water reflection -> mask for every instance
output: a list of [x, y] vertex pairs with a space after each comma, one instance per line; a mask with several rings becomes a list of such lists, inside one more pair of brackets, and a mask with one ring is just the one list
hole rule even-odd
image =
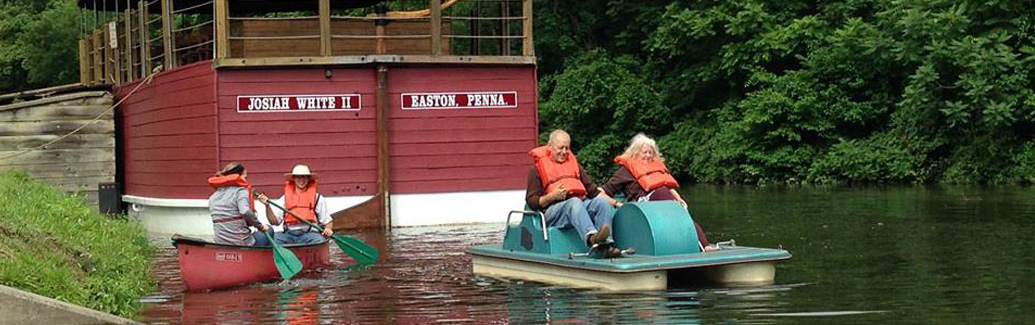
[[510, 323], [697, 323], [778, 324], [806, 322], [824, 324], [921, 323], [1023, 323], [1035, 316], [1029, 307], [1035, 305], [1035, 299], [1024, 291], [1035, 283], [1035, 255], [1028, 253], [1035, 242], [1035, 190], [1022, 187], [974, 188], [877, 187], [873, 188], [778, 188], [711, 187], [695, 186], [686, 192], [695, 217], [703, 224], [713, 242], [735, 239], [739, 245], [787, 248], [796, 258], [778, 265], [775, 285], [742, 288], [700, 287], [666, 291], [622, 292], [572, 289], [529, 282], [477, 276], [471, 273], [470, 258], [462, 250], [469, 246], [502, 241], [502, 225], [406, 228], [387, 233], [375, 232], [351, 233], [380, 250], [382, 259], [377, 265], [357, 268], [349, 257], [332, 245], [332, 266], [287, 282], [261, 284], [231, 290], [202, 293], [184, 293], [174, 250], [165, 238], [156, 270], [161, 290], [144, 299], [143, 321], [158, 323], [275, 323], [427, 323], [431, 322]]

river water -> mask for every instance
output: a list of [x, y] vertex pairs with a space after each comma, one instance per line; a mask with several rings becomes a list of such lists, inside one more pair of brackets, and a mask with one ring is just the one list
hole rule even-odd
[[779, 263], [774, 285], [736, 288], [704, 287], [642, 292], [615, 292], [568, 288], [476, 276], [471, 272], [470, 257], [463, 252], [467, 246], [502, 242], [503, 224], [393, 229], [392, 233], [373, 232], [349, 233], [377, 247], [383, 260], [363, 269], [350, 268], [352, 261], [332, 245], [333, 266], [283, 283], [271, 283], [209, 293], [184, 293], [174, 250], [166, 239], [155, 269], [160, 281], [160, 290], [143, 300], [142, 321], [163, 324], [238, 323], [482, 323], [722, 323], [726, 324], [1027, 323], [1035, 319], [1035, 253], [1035, 189], [1026, 187], [797, 187], [765, 188], [698, 186], [685, 191], [692, 213], [713, 241], [733, 239], [741, 246], [782, 247], [795, 255], [793, 259]]

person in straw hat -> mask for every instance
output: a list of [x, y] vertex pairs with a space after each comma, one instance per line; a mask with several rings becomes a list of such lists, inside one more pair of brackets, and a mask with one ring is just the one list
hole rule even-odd
[[[279, 209], [273, 211], [268, 203], [266, 207], [266, 212], [270, 222], [275, 225], [284, 225], [284, 231], [276, 233], [274, 238], [278, 243], [292, 244], [318, 243], [333, 235], [332, 220], [323, 196], [317, 192], [317, 174], [311, 172], [309, 166], [302, 164], [297, 164], [290, 173], [285, 173], [284, 196], [272, 201], [314, 224], [320, 224], [323, 228], [323, 233], [290, 215], [285, 216], [284, 212]], [[264, 195], [260, 195], [259, 199], [265, 204], [270, 199]]]

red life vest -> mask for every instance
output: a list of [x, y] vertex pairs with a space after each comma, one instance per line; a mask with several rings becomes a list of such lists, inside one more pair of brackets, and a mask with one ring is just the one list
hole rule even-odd
[[575, 155], [569, 152], [569, 158], [563, 163], [556, 163], [550, 156], [550, 150], [549, 146], [541, 146], [530, 151], [529, 153], [533, 158], [542, 183], [546, 188], [545, 193], [548, 194], [552, 192], [561, 185], [564, 185], [570, 195], [582, 196], [586, 194], [586, 190], [581, 180], [581, 172]]
[[[310, 180], [307, 186], [302, 192], [298, 192], [297, 187], [293, 181], [286, 181], [284, 187], [284, 192], [285, 208], [297, 215], [304, 218], [312, 223], [316, 223], [317, 219], [316, 215], [317, 195], [317, 185], [315, 180]], [[289, 225], [303, 223], [289, 214], [285, 213], [285, 224]]]
[[254, 211], [254, 199], [252, 187], [240, 174], [232, 174], [225, 176], [213, 176], [208, 178], [207, 183], [214, 188], [231, 187], [243, 187], [247, 189], [248, 195], [249, 208]]
[[666, 186], [674, 189], [679, 187], [678, 183], [671, 175], [663, 162], [657, 159], [649, 163], [643, 161], [639, 159], [630, 159], [620, 156], [614, 159], [615, 162], [625, 167], [633, 176], [644, 190], [648, 192], [662, 186]]

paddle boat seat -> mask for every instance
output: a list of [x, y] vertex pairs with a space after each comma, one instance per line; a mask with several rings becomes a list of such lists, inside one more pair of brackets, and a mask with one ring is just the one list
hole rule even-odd
[[[634, 248], [637, 254], [658, 256], [701, 252], [693, 221], [687, 210], [675, 201], [628, 202], [617, 211], [613, 223], [613, 236], [616, 246], [622, 248]], [[546, 226], [546, 218], [541, 212], [535, 211], [526, 206], [522, 211], [515, 210], [508, 214], [506, 231], [503, 246], [504, 250], [552, 254], [585, 253], [590, 249], [575, 229], [570, 227], [562, 229]], [[511, 224], [511, 218], [518, 214], [522, 216], [519, 224]]]

